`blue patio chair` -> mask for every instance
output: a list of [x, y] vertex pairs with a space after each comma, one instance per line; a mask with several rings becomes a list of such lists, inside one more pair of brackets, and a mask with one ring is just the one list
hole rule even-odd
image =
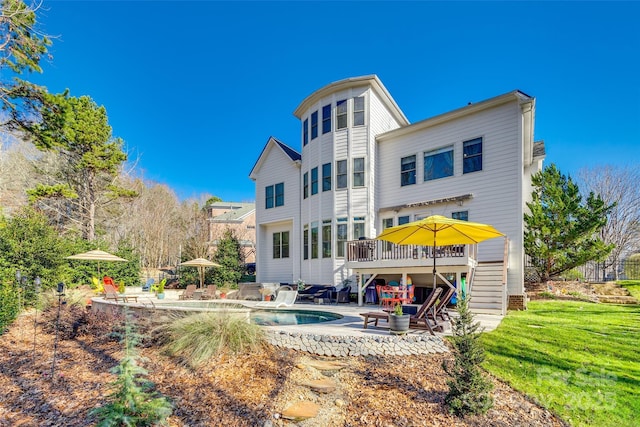
[[152, 285], [153, 285], [155, 279], [151, 278], [149, 279], [148, 279], [146, 283], [143, 285], [142, 290], [144, 292], [149, 292]]

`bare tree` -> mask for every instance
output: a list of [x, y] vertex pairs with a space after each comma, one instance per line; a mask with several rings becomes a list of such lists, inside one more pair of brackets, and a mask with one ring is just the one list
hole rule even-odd
[[[640, 244], [640, 184], [640, 168], [628, 166], [624, 167], [616, 167], [607, 165], [594, 168], [584, 168], [580, 170], [578, 175], [581, 182], [580, 187], [585, 194], [592, 192], [599, 195], [607, 205], [616, 203], [608, 217], [607, 223], [600, 232], [600, 238], [607, 244], [614, 244], [615, 247], [603, 265], [604, 270], [618, 264]], [[613, 272], [618, 280], [618, 268]]]

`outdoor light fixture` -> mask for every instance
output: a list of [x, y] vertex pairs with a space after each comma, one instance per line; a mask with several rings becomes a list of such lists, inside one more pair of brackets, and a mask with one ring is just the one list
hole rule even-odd
[[54, 381], [55, 379], [54, 375], [55, 373], [55, 365], [57, 349], [59, 330], [60, 308], [62, 304], [62, 298], [64, 295], [64, 290], [65, 286], [63, 282], [58, 282], [57, 289], [59, 301], [56, 322], [56, 332], [54, 344], [54, 350], [52, 363], [51, 374], [51, 380]]

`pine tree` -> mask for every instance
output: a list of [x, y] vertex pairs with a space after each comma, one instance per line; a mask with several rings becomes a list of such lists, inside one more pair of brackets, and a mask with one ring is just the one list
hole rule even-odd
[[104, 406], [92, 410], [90, 415], [97, 417], [99, 421], [97, 425], [101, 427], [114, 426], [145, 426], [166, 425], [166, 418], [172, 413], [172, 406], [165, 397], [149, 391], [154, 384], [144, 379], [148, 372], [138, 364], [139, 356], [136, 349], [139, 337], [130, 319], [126, 320], [123, 339], [125, 350], [125, 355], [118, 366], [111, 371], [119, 376], [112, 385], [115, 390], [108, 397], [111, 402]]
[[474, 321], [473, 316], [468, 307], [468, 301], [465, 297], [459, 301], [457, 305], [459, 316], [452, 318], [452, 333], [451, 342], [453, 349], [454, 361], [452, 365], [443, 361], [443, 368], [451, 378], [447, 383], [449, 390], [445, 398], [445, 402], [449, 407], [450, 412], [459, 416], [470, 414], [482, 414], [492, 407], [493, 401], [490, 392], [493, 387], [492, 383], [483, 376], [480, 365], [484, 360], [484, 349], [479, 340], [480, 335], [478, 331], [480, 324]]
[[523, 216], [527, 229], [524, 236], [525, 253], [530, 256], [532, 264], [542, 282], [546, 282], [550, 277], [579, 266], [590, 260], [599, 260], [604, 258], [613, 250], [613, 245], [606, 245], [596, 234], [607, 223], [607, 215], [615, 205], [607, 206], [599, 196], [590, 193], [584, 203], [578, 187], [571, 178], [564, 175], [553, 164], [531, 177], [534, 188], [532, 195], [532, 202], [526, 204], [531, 212]]

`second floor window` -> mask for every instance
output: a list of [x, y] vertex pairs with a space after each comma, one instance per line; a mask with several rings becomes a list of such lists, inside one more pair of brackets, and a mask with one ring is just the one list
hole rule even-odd
[[354, 240], [358, 240], [362, 237], [366, 237], [365, 234], [365, 217], [354, 217], [353, 220], [353, 238]]
[[318, 111], [316, 111], [312, 113], [311, 118], [311, 140], [315, 139], [318, 135]]
[[275, 185], [275, 205], [276, 207], [285, 205], [284, 204], [284, 183], [280, 183]]
[[306, 146], [308, 143], [308, 119], [305, 119], [303, 122], [302, 130], [303, 136], [303, 146]]
[[347, 100], [342, 100], [337, 102], [336, 107], [336, 129], [343, 129], [347, 127]]
[[322, 165], [322, 191], [330, 191], [332, 186], [331, 183], [331, 163], [327, 163]]
[[364, 163], [364, 158], [353, 158], [353, 187], [364, 187], [365, 183], [365, 179], [364, 172], [365, 174]]
[[467, 141], [463, 142], [463, 172], [464, 174], [477, 171], [481, 171], [483, 167], [482, 162], [482, 137]]
[[454, 172], [453, 157], [453, 146], [449, 146], [434, 150], [424, 153], [424, 181], [432, 180], [450, 176], [452, 176]]
[[322, 133], [325, 134], [331, 132], [331, 104], [327, 105], [322, 108]]
[[305, 172], [303, 176], [303, 197], [304, 199], [308, 198], [309, 194], [308, 193], [309, 187], [308, 172]]
[[468, 221], [468, 211], [460, 211], [456, 212], [452, 212], [452, 219], [467, 221]]
[[354, 100], [353, 122], [353, 126], [363, 126], [365, 123], [365, 106], [364, 97], [355, 97]]
[[316, 167], [311, 170], [311, 195], [314, 195], [318, 193], [318, 168]]
[[347, 188], [347, 160], [340, 160], [336, 162], [336, 189], [342, 189]]
[[265, 208], [268, 209], [284, 205], [284, 183], [280, 183], [275, 185], [265, 187]]
[[401, 186], [411, 185], [416, 183], [416, 156], [412, 155], [401, 159]]
[[336, 256], [342, 258], [345, 256], [345, 251], [346, 243], [348, 238], [347, 229], [347, 225], [348, 218], [338, 218], [336, 228]]

